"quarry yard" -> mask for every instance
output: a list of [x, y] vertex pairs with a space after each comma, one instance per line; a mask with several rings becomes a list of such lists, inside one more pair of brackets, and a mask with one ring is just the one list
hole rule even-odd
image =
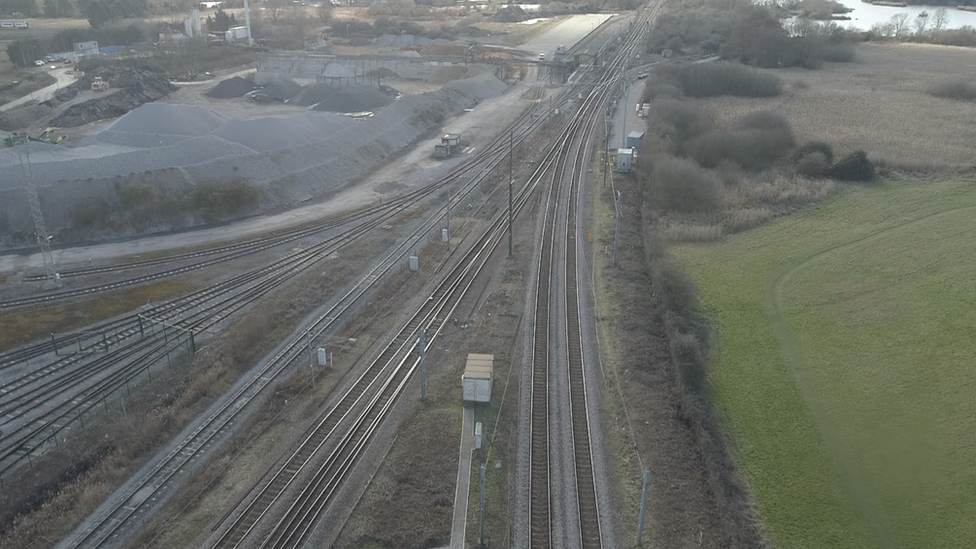
[[[36, 180], [53, 183], [38, 186], [51, 232], [59, 236], [58, 263], [67, 264], [195, 246], [209, 241], [235, 239], [356, 207], [402, 192], [454, 166], [461, 159], [435, 160], [429, 154], [438, 138], [430, 135], [435, 120], [442, 120], [444, 132], [462, 134], [467, 145], [463, 154], [471, 154], [515, 118], [511, 100], [521, 96], [536, 75], [531, 66], [521, 80], [502, 82], [497, 66], [477, 64], [416, 69], [409, 56], [389, 70], [374, 65], [367, 80], [365, 68], [335, 64], [325, 67], [321, 83], [305, 75], [288, 76], [255, 68], [226, 71], [212, 80], [178, 84], [171, 92], [120, 117], [57, 130], [68, 137], [62, 145], [31, 143], [31, 162]], [[270, 214], [213, 228], [154, 237], [120, 228], [127, 240], [107, 245], [76, 245], [111, 237], [108, 233], [72, 230], [80, 205], [114, 200], [121, 183], [149, 184], [163, 194], [181, 194], [198, 182], [241, 176], [262, 189], [261, 207], [254, 212]], [[522, 46], [528, 57], [574, 42], [612, 16], [594, 14], [550, 19], [533, 25], [503, 24], [519, 29], [538, 26], [539, 30], [522, 34], [531, 41]], [[10, 236], [30, 232], [29, 212], [18, 204], [23, 200], [17, 154], [3, 149], [0, 154], [0, 195], [6, 197], [0, 216], [12, 230], [0, 244], [15, 248], [30, 244]], [[40, 255], [0, 255], [0, 272], [11, 273], [40, 267]], [[80, 91], [32, 126], [37, 132], [57, 114], [97, 97], [94, 92]], [[281, 96], [268, 105], [241, 97], [256, 81]], [[431, 43], [399, 36], [397, 41], [378, 42], [371, 51], [397, 51], [397, 44]], [[186, 229], [186, 220], [162, 220], [151, 232]], [[3, 114], [16, 121], [17, 111], [41, 108], [13, 105]], [[394, 155], [406, 161], [395, 169], [381, 167]], [[368, 111], [368, 118], [352, 118], [346, 113]], [[349, 75], [359, 75], [359, 84], [348, 84]]]
[[[130, 144], [135, 139], [183, 142], [186, 154], [197, 155], [194, 150], [208, 142], [216, 142], [231, 150], [240, 149], [254, 155], [254, 149], [217, 137], [205, 140], [193, 138], [220, 133], [240, 141], [248, 135], [257, 136], [258, 142], [248, 141], [253, 147], [276, 146], [295, 138], [302, 119], [317, 121], [312, 125], [304, 124], [312, 139], [327, 123], [328, 136], [339, 141], [347, 134], [362, 130], [359, 125], [376, 124], [376, 116], [364, 122], [333, 115], [306, 112], [288, 105], [270, 106], [277, 114], [259, 119], [249, 131], [246, 121], [240, 123], [225, 112], [253, 113], [253, 104], [239, 100], [232, 106], [226, 107], [200, 93], [202, 86], [195, 86], [183, 94], [209, 106], [223, 109], [218, 111], [199, 106], [179, 106], [168, 103], [150, 104], [128, 116], [146, 116], [161, 133], [155, 134], [124, 132], [126, 128], [146, 129], [142, 121], [124, 118], [99, 132], [92, 139], [95, 154], [117, 152], [131, 158], [141, 154], [110, 144], [113, 140]], [[434, 143], [439, 141], [439, 137], [431, 137], [420, 141], [402, 153], [402, 162], [381, 168], [356, 187], [334, 191], [328, 199], [275, 214], [218, 227], [168, 235], [143, 237], [110, 244], [65, 248], [57, 251], [59, 264], [85, 263], [89, 258], [109, 259], [170, 249], [194, 247], [209, 242], [240, 238], [298, 224], [339, 212], [358, 208], [397, 194], [438, 177], [462, 160], [465, 155], [443, 162], [430, 158]], [[512, 109], [512, 102], [528, 85], [518, 84], [505, 94], [483, 100], [473, 109], [446, 120], [442, 129], [447, 133], [461, 133], [470, 144], [465, 154], [471, 154], [519, 115], [517, 109]], [[0, 273], [35, 268], [40, 265], [40, 255], [8, 255], [0, 256]], [[164, 155], [174, 155], [173, 148], [159, 145], [168, 152], [157, 152], [151, 147], [142, 151], [146, 161], [162, 167]], [[80, 160], [94, 169], [103, 169], [104, 157]], [[80, 153], [68, 149], [63, 155], [76, 158]], [[495, 83], [495, 94], [506, 89]], [[295, 202], [312, 197], [307, 192]]]

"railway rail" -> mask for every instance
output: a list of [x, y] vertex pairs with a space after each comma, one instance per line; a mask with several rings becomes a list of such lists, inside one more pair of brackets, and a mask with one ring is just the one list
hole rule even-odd
[[[248, 536], [255, 532], [261, 520], [274, 514], [272, 509], [277, 504], [287, 507], [259, 547], [297, 547], [306, 542], [316, 523], [368, 444], [370, 439], [417, 367], [418, 359], [408, 354], [417, 332], [431, 330], [439, 315], [428, 310], [445, 304], [445, 288], [457, 287], [456, 274], [460, 268], [475, 277], [503, 237], [505, 216], [503, 211], [483, 238], [492, 244], [486, 247], [479, 242], [436, 289], [419, 312], [405, 325], [379, 357], [334, 408], [318, 419], [315, 426], [298, 447], [273, 473], [269, 471], [270, 479], [261, 482], [252, 490], [256, 493], [243, 504], [243, 508], [220, 533], [213, 548], [235, 548], [246, 544]], [[559, 151], [574, 142], [577, 129], [566, 134], [563, 145], [553, 145], [527, 185], [520, 192], [517, 200], [519, 210], [537, 184], [565, 153]], [[544, 262], [552, 260], [551, 245], [543, 251]], [[427, 340], [433, 342], [439, 332], [439, 325]], [[300, 488], [290, 489], [298, 494], [287, 495], [292, 484], [300, 484]], [[352, 424], [344, 430], [341, 426], [344, 421]], [[381, 382], [381, 386], [371, 392], [371, 388]], [[462, 291], [455, 299], [455, 304], [463, 295]], [[316, 459], [320, 452], [328, 455]], [[560, 178], [553, 177], [553, 186]], [[472, 262], [481, 262], [475, 269]], [[599, 540], [599, 521], [596, 525]], [[548, 527], [542, 531], [548, 535]]]
[[[459, 287], [468, 288], [504, 236], [505, 212], [501, 212], [482, 238], [439, 285], [418, 313], [411, 318], [335, 407], [321, 416], [296, 450], [269, 474], [270, 478], [253, 487], [254, 495], [242, 502], [242, 509], [218, 535], [213, 548], [234, 548], [248, 544], [247, 538], [257, 531], [263, 518], [274, 516], [274, 505], [287, 507], [259, 543], [262, 548], [297, 547], [303, 545], [340, 487], [414, 373], [420, 359], [409, 353], [416, 343], [416, 334], [423, 329], [428, 342], [434, 341], [449, 314], [435, 312], [441, 307], [454, 307], [464, 294], [461, 290], [451, 299], [449, 294]], [[572, 171], [577, 179], [585, 163], [584, 152], [596, 115], [589, 115], [573, 123], [560, 144], [554, 144], [525, 187], [520, 190], [517, 201], [519, 210], [542, 177], [567, 156], [574, 156]], [[593, 475], [580, 475], [577, 493], [592, 500], [591, 505], [581, 505], [581, 538], [588, 541], [585, 548], [602, 546]], [[543, 247], [543, 263], [552, 263], [552, 241], [550, 237], [548, 247]], [[548, 523], [542, 530], [547, 546], [552, 535]], [[591, 459], [588, 454], [578, 457], [581, 469]], [[588, 444], [588, 433], [582, 430], [580, 446]], [[554, 195], [553, 189], [562, 176], [552, 177], [550, 193]], [[588, 427], [585, 408], [580, 416], [584, 427]], [[582, 372], [582, 350], [580, 346], [577, 364]], [[575, 142], [576, 155], [566, 155]], [[548, 494], [544, 501], [544, 512], [548, 514]], [[544, 323], [547, 337], [542, 340], [548, 345], [548, 323]], [[540, 277], [540, 284], [548, 286], [548, 278]], [[548, 493], [548, 466], [544, 477]], [[589, 497], [585, 490], [587, 478], [590, 484]], [[471, 276], [470, 281], [460, 284], [464, 276]], [[546, 223], [551, 234], [555, 227]], [[589, 545], [594, 538], [599, 545]], [[585, 386], [581, 389], [585, 400]]]
[[[77, 392], [62, 406], [18, 425], [18, 429], [0, 443], [0, 476], [25, 456], [39, 450], [52, 433], [66, 426], [99, 403], [101, 395], [117, 390], [145, 369], [152, 359], [152, 354], [137, 354], [128, 347], [144, 347], [151, 344], [140, 338], [126, 347], [121, 344], [141, 332], [141, 317], [149, 317], [167, 322], [184, 330], [205, 330], [246, 306], [372, 229], [392, 219], [411, 203], [404, 203], [379, 215], [375, 215], [336, 236], [298, 252], [294, 252], [270, 265], [235, 277], [184, 297], [108, 324], [115, 332], [103, 342], [92, 345], [95, 351], [100, 346], [115, 347], [116, 351], [93, 359], [91, 354], [81, 353], [61, 358], [53, 364], [27, 373], [14, 379], [10, 390], [0, 395], [0, 416], [6, 424], [25, 416], [51, 396], [73, 388]], [[508, 140], [500, 136], [477, 160], [457, 170], [448, 176], [412, 194], [413, 203], [429, 195], [462, 176], [471, 176], [465, 191], [456, 195], [453, 200], [460, 201], [505, 158]], [[514, 125], [520, 143], [540, 122], [533, 119], [534, 109], [524, 114]], [[120, 365], [119, 356], [140, 359], [136, 364], [129, 364], [94, 384], [79, 388], [95, 376]], [[49, 341], [34, 346], [34, 356], [57, 344]], [[163, 334], [149, 339], [163, 340]]]
[[[604, 543], [593, 459], [579, 291], [578, 235], [580, 230], [577, 217], [581, 186], [584, 182], [594, 127], [627, 62], [638, 46], [649, 21], [659, 7], [660, 3], [640, 13], [635, 28], [585, 99], [575, 125], [567, 130], [563, 144], [562, 160], [554, 172], [544, 220], [536, 289], [529, 412], [528, 513], [525, 536], [531, 549], [549, 549], [560, 544], [574, 545], [578, 542], [583, 549], [603, 549]], [[569, 388], [568, 402], [572, 453], [572, 493], [561, 494], [553, 487], [570, 485], [552, 478], [553, 438], [551, 410], [553, 394], [550, 386], [558, 368], [564, 368]], [[565, 497], [565, 507], [576, 511], [575, 520], [567, 524], [554, 515], [554, 497]], [[562, 239], [565, 247], [564, 263], [558, 266], [554, 251]], [[564, 299], [564, 323], [557, 318], [560, 309], [554, 305], [560, 298]], [[564, 226], [559, 228], [562, 210], [566, 212]], [[553, 349], [566, 349], [562, 356], [553, 353]], [[569, 187], [560, 192], [566, 182]]]
[[[313, 427], [294, 452], [270, 474], [270, 479], [255, 486], [255, 493], [222, 531], [212, 547], [221, 548], [240, 547], [278, 501], [284, 501], [286, 492], [303, 474], [310, 474], [312, 479], [302, 482], [302, 487], [271, 531], [263, 540], [261, 547], [293, 547], [301, 545], [368, 444], [379, 425], [403, 391], [421, 360], [411, 353], [421, 330], [425, 333], [426, 348], [434, 342], [453, 311], [506, 234], [507, 212], [501, 210], [481, 237], [447, 275], [443, 277], [419, 311], [398, 331], [389, 344], [333, 407], [317, 419]], [[538, 182], [556, 157], [551, 151], [525, 186], [521, 187], [514, 200], [513, 215], [524, 207]], [[314, 459], [321, 452], [329, 453], [324, 458]]]
[[[253, 377], [246, 387], [227, 401], [227, 405], [204, 422], [203, 426], [185, 440], [129, 493], [123, 494], [121, 498], [95, 521], [95, 525], [79, 536], [68, 546], [95, 547], [102, 545], [106, 540], [114, 539], [122, 525], [142, 512], [143, 502], [135, 502], [133, 496], [137, 490], [141, 498], [147, 491], [154, 493], [166, 486], [173, 474], [194, 457], [219, 433], [232, 424], [238, 412], [274, 377], [302, 355], [305, 343], [302, 337], [291, 342], [284, 352], [272, 360], [267, 367]], [[327, 331], [343, 311], [334, 308], [314, 322], [310, 330], [319, 333]], [[357, 286], [358, 292], [355, 296], [348, 294], [342, 299], [351, 303], [365, 292], [385, 271], [375, 271], [363, 278]], [[385, 269], [389, 269], [408, 248], [409, 239], [401, 245], [398, 252], [388, 256]], [[522, 140], [535, 126], [530, 112], [519, 122], [525, 128], [519, 139]], [[436, 223], [440, 216], [435, 214], [416, 234], [424, 234]], [[467, 187], [466, 194], [478, 184], [477, 179]], [[482, 177], [491, 171], [486, 168]], [[461, 194], [456, 199], [461, 199], [465, 195]]]

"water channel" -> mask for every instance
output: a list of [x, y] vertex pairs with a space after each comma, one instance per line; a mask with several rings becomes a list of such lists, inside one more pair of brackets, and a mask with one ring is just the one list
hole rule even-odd
[[[853, 27], [863, 30], [869, 30], [874, 24], [891, 22], [891, 17], [899, 13], [908, 13], [910, 26], [921, 12], [929, 13], [929, 28], [931, 28], [933, 15], [938, 6], [932, 6], [910, 5], [906, 7], [889, 7], [873, 5], [857, 0], [836, 0], [840, 3], [854, 10], [846, 15], [851, 17], [851, 21], [836, 21], [839, 25], [846, 28]], [[963, 11], [953, 7], [943, 6], [947, 8], [949, 19], [946, 28], [953, 29], [968, 26], [976, 28], [976, 12]]]

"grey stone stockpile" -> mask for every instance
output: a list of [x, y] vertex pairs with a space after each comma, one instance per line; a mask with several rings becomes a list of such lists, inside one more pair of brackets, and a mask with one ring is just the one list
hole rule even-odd
[[392, 102], [393, 98], [376, 89], [363, 86], [357, 86], [338, 89], [314, 106], [314, 110], [319, 111], [348, 113], [370, 111], [383, 107]]
[[[264, 209], [286, 207], [308, 198], [337, 190], [368, 173], [392, 154], [410, 144], [445, 119], [506, 86], [493, 78], [466, 85], [479, 87], [479, 94], [471, 95], [450, 87], [434, 92], [403, 97], [366, 119], [356, 119], [326, 112], [303, 111], [292, 114], [232, 120], [201, 107], [156, 103], [144, 104], [72, 148], [31, 142], [31, 158], [45, 213], [53, 231], [69, 225], [76, 205], [94, 200], [112, 203], [118, 192], [119, 177], [133, 175], [168, 192], [181, 193], [199, 181], [244, 177], [265, 188]], [[8, 149], [0, 151], [0, 225], [12, 231], [30, 231], [30, 217], [16, 153]]]

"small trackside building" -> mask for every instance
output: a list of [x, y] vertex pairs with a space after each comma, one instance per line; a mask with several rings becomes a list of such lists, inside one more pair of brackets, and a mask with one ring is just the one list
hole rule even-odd
[[641, 131], [632, 131], [627, 135], [626, 142], [626, 147], [633, 149], [639, 149], [644, 137], [645, 132]]
[[462, 376], [462, 394], [464, 402], [485, 403], [490, 402], [491, 394], [493, 370], [493, 355], [487, 354], [472, 354], [468, 355], [464, 372]]
[[626, 173], [631, 171], [634, 158], [634, 150], [630, 148], [621, 148], [617, 150], [617, 172]]

